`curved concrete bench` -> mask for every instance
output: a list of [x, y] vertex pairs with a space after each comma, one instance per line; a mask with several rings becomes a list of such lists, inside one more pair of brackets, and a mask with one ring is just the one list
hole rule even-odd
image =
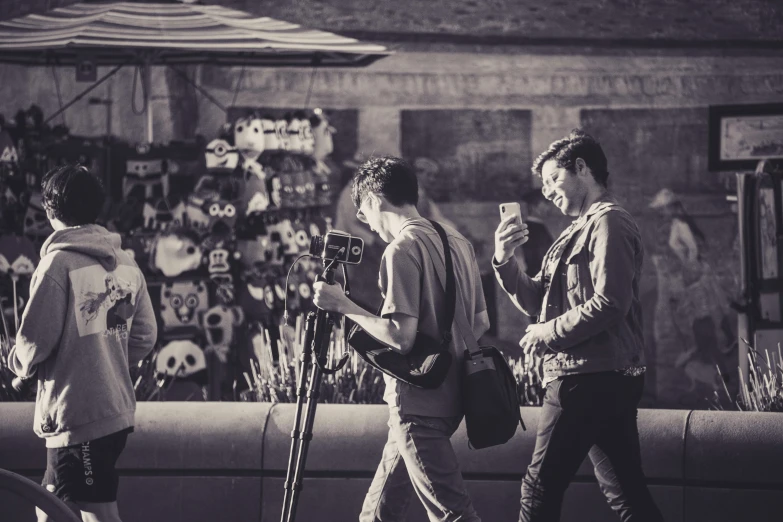
[[[136, 428], [118, 465], [122, 477], [119, 500], [124, 521], [190, 521], [279, 520], [295, 405], [240, 403], [140, 403], [138, 408]], [[644, 467], [650, 487], [668, 522], [778, 520], [783, 507], [783, 414], [643, 410], [638, 417]], [[355, 521], [367, 488], [377, 465], [386, 436], [387, 407], [319, 405], [305, 472], [305, 486], [299, 501], [297, 520]], [[485, 521], [517, 520], [520, 480], [531, 458], [538, 415], [537, 408], [522, 408], [528, 432], [518, 431], [516, 437], [506, 445], [477, 451], [469, 449], [463, 427], [452, 438], [477, 511]], [[39, 480], [46, 462], [44, 445], [32, 432], [33, 404], [0, 404], [0, 467]], [[601, 496], [588, 460], [580, 469], [565, 498], [562, 521], [617, 521]], [[0, 493], [0, 505], [13, 521], [34, 520], [30, 506]], [[410, 521], [427, 520], [417, 501], [411, 503]]]

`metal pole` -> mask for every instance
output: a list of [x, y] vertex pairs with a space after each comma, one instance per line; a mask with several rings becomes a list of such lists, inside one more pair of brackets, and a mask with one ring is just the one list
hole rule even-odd
[[294, 424], [291, 434], [291, 445], [284, 489], [285, 489], [281, 521], [285, 522], [288, 517], [291, 495], [294, 486], [293, 482], [297, 453], [297, 441], [300, 435], [299, 430], [304, 403], [307, 390], [308, 376], [308, 370], [311, 364], [312, 346], [314, 335], [315, 320], [316, 314], [313, 312], [309, 312], [306, 319], [305, 334], [302, 358], [301, 363], [299, 381], [297, 391], [297, 403]]
[[43, 122], [48, 123], [54, 119], [84, 97], [87, 94], [96, 88], [119, 71], [119, 70], [127, 64], [120, 64], [92, 85], [54, 113]]
[[151, 62], [149, 58], [147, 58], [143, 67], [142, 75], [145, 86], [144, 91], [146, 114], [146, 127], [147, 143], [152, 144], [154, 139], [153, 130], [153, 113], [151, 101], [152, 101], [151, 90], [151, 77], [152, 73], [151, 66]]
[[[311, 376], [307, 391], [307, 402], [305, 414], [304, 425], [299, 435], [299, 449], [296, 462], [296, 466], [290, 496], [290, 507], [287, 511], [288, 518], [282, 522], [295, 522], [298, 499], [303, 486], [303, 473], [310, 442], [312, 438], [313, 428], [322, 375], [321, 366], [325, 364], [325, 360], [330, 342], [333, 320], [326, 311], [319, 309], [316, 314], [314, 339], [313, 344], [316, 358], [322, 363], [313, 365]], [[328, 284], [334, 283], [335, 275], [333, 269], [327, 269], [325, 279]]]

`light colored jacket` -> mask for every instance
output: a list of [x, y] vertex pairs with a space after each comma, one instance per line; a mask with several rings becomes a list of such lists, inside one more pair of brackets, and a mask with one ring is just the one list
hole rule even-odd
[[12, 370], [22, 378], [37, 374], [38, 384], [34, 424], [35, 433], [45, 439], [48, 448], [71, 446], [105, 436], [134, 425], [135, 398], [128, 367], [137, 363], [153, 349], [157, 336], [157, 326], [145, 280], [137, 265], [121, 248], [120, 236], [96, 224], [55, 231], [42, 246], [40, 263], [31, 280], [30, 297], [9, 360]]
[[502, 265], [493, 264], [498, 281], [517, 307], [529, 316], [538, 316], [538, 322], [547, 326], [546, 343], [549, 349], [544, 356], [544, 381], [566, 375], [618, 370], [645, 365], [641, 306], [639, 296], [639, 288], [644, 251], [639, 230], [631, 215], [621, 207], [609, 195], [592, 204], [586, 215], [574, 221], [553, 244], [544, 258], [541, 272], [532, 278], [523, 273], [514, 257]]

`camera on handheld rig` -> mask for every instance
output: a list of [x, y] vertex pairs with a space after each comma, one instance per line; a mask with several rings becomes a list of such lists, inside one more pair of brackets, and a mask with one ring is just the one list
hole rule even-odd
[[364, 242], [360, 237], [351, 235], [345, 232], [337, 230], [331, 230], [324, 236], [313, 236], [311, 240], [309, 252], [311, 256], [331, 262], [338, 262], [355, 265], [360, 263], [362, 258]]

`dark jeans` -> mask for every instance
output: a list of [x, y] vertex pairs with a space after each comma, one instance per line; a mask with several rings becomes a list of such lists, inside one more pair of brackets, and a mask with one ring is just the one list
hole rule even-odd
[[555, 522], [559, 520], [564, 493], [587, 454], [591, 458], [601, 490], [611, 507], [624, 522], [660, 522], [662, 517], [648, 490], [642, 469], [637, 422], [637, 407], [642, 395], [644, 376], [628, 377], [614, 371], [563, 377], [548, 384], [539, 419], [536, 444], [532, 460], [522, 483], [520, 522]]

